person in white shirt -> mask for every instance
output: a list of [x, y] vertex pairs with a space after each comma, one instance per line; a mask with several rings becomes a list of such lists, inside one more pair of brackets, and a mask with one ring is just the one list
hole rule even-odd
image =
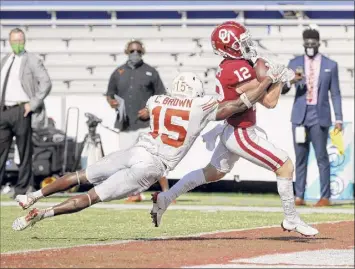
[[14, 135], [16, 138], [16, 143], [18, 148], [20, 160], [18, 179], [14, 189], [14, 197], [19, 194], [23, 194], [33, 186], [32, 163], [32, 127], [44, 126], [45, 114], [43, 99], [47, 96], [51, 89], [51, 82], [47, 72], [39, 58], [33, 54], [25, 51], [25, 34], [20, 28], [14, 28], [9, 35], [9, 41], [13, 52], [8, 54], [1, 61], [0, 105], [0, 187], [5, 174], [5, 166]]

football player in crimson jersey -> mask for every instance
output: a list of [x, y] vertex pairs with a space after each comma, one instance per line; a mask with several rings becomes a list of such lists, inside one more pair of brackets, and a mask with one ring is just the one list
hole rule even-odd
[[114, 152], [106, 156], [84, 170], [65, 175], [42, 189], [25, 195], [16, 195], [16, 200], [23, 209], [27, 209], [42, 198], [58, 192], [68, 190], [74, 186], [90, 182], [94, 187], [88, 193], [75, 196], [53, 207], [41, 210], [34, 208], [27, 215], [17, 218], [12, 225], [14, 230], [21, 231], [41, 220], [58, 215], [75, 213], [100, 202], [126, 198], [128, 196], [143, 192], [169, 171], [175, 168], [180, 161], [186, 154], [202, 130], [209, 121], [223, 120], [234, 114], [250, 108], [264, 93], [274, 80], [279, 80], [286, 69], [281, 66], [270, 71], [262, 82], [252, 90], [242, 94], [238, 100], [232, 100], [218, 104], [216, 97], [204, 96], [203, 82], [194, 73], [182, 73], [175, 78], [170, 96], [164, 95], [157, 95], [150, 98], [144, 111], [140, 113], [142, 119], [150, 119], [151, 133], [142, 133], [135, 145], [127, 150]]
[[[204, 140], [207, 144], [207, 148], [214, 148], [216, 138], [220, 135], [220, 141], [215, 150], [209, 164], [203, 169], [193, 171], [186, 175], [172, 187], [169, 191], [153, 194], [153, 212], [156, 207], [154, 223], [158, 227], [161, 220], [162, 215], [173, 200], [200, 185], [219, 180], [229, 173], [240, 157], [245, 159], [276, 173], [278, 192], [281, 198], [285, 217], [281, 224], [283, 230], [295, 231], [306, 236], [313, 236], [317, 234], [317, 230], [303, 222], [298, 215], [295, 208], [292, 179], [293, 175], [293, 164], [286, 152], [276, 146], [256, 132], [256, 107], [254, 105], [247, 110], [233, 115], [227, 119], [227, 124], [217, 127], [204, 135]], [[258, 84], [256, 72], [253, 66], [258, 61], [258, 56], [249, 32], [243, 25], [232, 21], [228, 21], [215, 28], [211, 36], [211, 41], [214, 52], [224, 58], [218, 68], [216, 75], [216, 90], [219, 95], [219, 102], [223, 102], [240, 98], [240, 94]], [[273, 85], [259, 102], [270, 109], [275, 106], [280, 95], [283, 83], [293, 78], [292, 71], [288, 71], [282, 81]]]

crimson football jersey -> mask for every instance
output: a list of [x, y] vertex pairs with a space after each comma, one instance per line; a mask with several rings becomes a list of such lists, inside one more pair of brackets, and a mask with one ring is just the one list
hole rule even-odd
[[[235, 89], [242, 83], [252, 80], [256, 78], [256, 72], [248, 61], [243, 59], [224, 59], [220, 64], [217, 71], [216, 76], [216, 91], [219, 95], [218, 101], [221, 102], [238, 99], [240, 95]], [[235, 114], [226, 120], [231, 125], [235, 127], [246, 128], [255, 125], [256, 121], [256, 107], [254, 104], [251, 108], [243, 112]]]

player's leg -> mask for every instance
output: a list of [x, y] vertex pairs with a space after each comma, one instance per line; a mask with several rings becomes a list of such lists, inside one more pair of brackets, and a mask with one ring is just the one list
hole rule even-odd
[[[24, 210], [28, 208], [40, 199], [44, 197], [47, 197], [55, 193], [64, 191], [68, 190], [73, 187], [81, 184], [90, 183], [97, 185], [105, 179], [119, 170], [125, 167], [126, 158], [124, 157], [125, 153], [122, 151], [118, 151], [110, 154], [101, 159], [95, 163], [91, 165], [85, 170], [79, 171], [72, 173], [67, 174], [56, 180], [50, 184], [39, 190], [25, 195], [17, 195], [15, 199]], [[88, 172], [90, 176], [90, 180], [87, 179]]]
[[168, 179], [166, 177], [162, 177], [159, 179], [159, 183], [163, 192], [169, 190], [169, 186]]
[[[30, 211], [27, 215], [16, 219], [13, 224], [13, 229], [19, 231], [33, 225], [37, 222], [46, 218], [64, 214], [70, 214], [78, 212], [92, 205], [102, 201], [110, 201], [116, 199], [122, 199], [127, 197], [144, 191], [154, 184], [158, 178], [162, 176], [165, 170], [164, 165], [155, 157], [151, 155], [142, 148], [137, 149], [139, 150], [130, 150], [126, 157], [127, 161], [127, 166], [115, 173], [98, 185], [91, 189], [88, 193], [75, 196], [53, 207], [42, 210], [34, 209]], [[88, 172], [88, 182], [92, 181], [91, 175], [96, 175], [93, 173]]]
[[[126, 201], [127, 203], [140, 202], [144, 200], [144, 196], [143, 193], [140, 193], [136, 195], [129, 196]], [[169, 186], [168, 179], [165, 177], [161, 177], [158, 182], [163, 192], [169, 190]], [[175, 199], [174, 202], [175, 204]]]
[[158, 180], [165, 172], [166, 168], [161, 161], [157, 157], [152, 155], [143, 148], [139, 147], [132, 147], [127, 153], [127, 167], [119, 171], [111, 176], [101, 184], [95, 187], [95, 190], [101, 201], [107, 201], [123, 199], [129, 196], [138, 194], [146, 190]]
[[[115, 199], [122, 199], [131, 195], [135, 195], [147, 189], [159, 179], [163, 175], [166, 168], [159, 159], [148, 152], [142, 147], [133, 147], [125, 151], [125, 167], [109, 177], [109, 178], [99, 185], [94, 188], [96, 192], [102, 201], [109, 201]], [[91, 180], [90, 173], [88, 174], [88, 179]]]
[[40, 199], [42, 198], [58, 192], [65, 191], [77, 185], [87, 183], [85, 172], [84, 170], [78, 172], [67, 174], [41, 189], [37, 191], [23, 195], [17, 195], [15, 199], [23, 209], [27, 209], [34, 204]]
[[285, 219], [282, 225], [288, 230], [294, 230], [304, 235], [314, 235], [318, 233], [318, 231], [304, 223], [299, 217], [296, 211], [294, 198], [293, 183], [293, 177], [294, 167], [292, 162], [289, 158], [287, 153], [256, 133], [255, 128], [251, 127], [246, 129], [239, 128], [234, 130], [234, 135], [231, 135], [226, 141], [226, 147], [236, 154], [256, 164], [274, 172], [275, 172], [277, 179], [277, 188], [281, 199], [285, 217]]
[[[145, 133], [149, 132], [149, 128], [142, 128], [144, 129], [139, 129], [135, 131], [124, 132], [119, 135], [123, 137], [120, 138], [120, 147], [128, 148], [133, 146], [136, 142], [140, 134], [141, 133]], [[130, 196], [126, 199], [126, 203], [131, 203], [140, 202], [144, 200], [145, 198], [143, 194], [144, 193], [138, 193], [138, 194]]]
[[12, 225], [13, 230], [20, 231], [32, 226], [39, 221], [47, 218], [56, 216], [64, 214], [70, 214], [78, 212], [95, 204], [101, 201], [94, 188], [92, 188], [89, 192], [85, 194], [81, 194], [70, 198], [63, 202], [55, 206], [45, 209], [39, 209], [35, 208], [30, 211], [27, 215], [20, 217], [15, 220]]
[[[169, 189], [169, 183], [167, 178], [165, 177], [161, 177], [159, 180], [159, 182], [162, 192], [168, 191]], [[171, 202], [175, 204], [176, 202], [176, 200], [174, 200]]]
[[223, 142], [219, 142], [214, 152], [210, 163], [205, 168], [201, 169], [195, 170], [187, 174], [166, 192], [162, 193], [165, 198], [169, 204], [175, 199], [181, 195], [201, 185], [221, 179], [227, 173], [232, 169], [235, 163], [239, 158], [238, 156], [230, 152], [225, 146]]
[[178, 197], [183, 194], [201, 185], [209, 183], [215, 181], [219, 180], [225, 176], [233, 167], [235, 163], [240, 157], [232, 153], [225, 147], [223, 142], [219, 142], [216, 148], [212, 157], [211, 163], [206, 166], [205, 168], [192, 171], [183, 177], [166, 192], [156, 193], [153, 194], [153, 206], [152, 213], [156, 214], [156, 218], [152, 220], [157, 228], [160, 224], [162, 216], [167, 209], [170, 204]]

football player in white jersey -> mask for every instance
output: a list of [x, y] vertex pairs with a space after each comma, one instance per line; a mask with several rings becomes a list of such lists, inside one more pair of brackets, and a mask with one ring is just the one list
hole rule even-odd
[[271, 84], [280, 80], [286, 71], [285, 66], [275, 66], [269, 69], [268, 75], [257, 88], [243, 94], [242, 98], [219, 104], [214, 97], [205, 96], [202, 82], [194, 73], [181, 73], [174, 79], [172, 89], [169, 96], [165, 95], [152, 96], [148, 101], [145, 111], [140, 113], [143, 119], [150, 118], [151, 133], [141, 134], [135, 146], [123, 151], [117, 151], [106, 156], [84, 170], [68, 174], [39, 190], [25, 195], [18, 195], [15, 199], [23, 209], [27, 209], [40, 199], [55, 193], [64, 191], [81, 184], [91, 183], [95, 186], [84, 194], [80, 194], [52, 207], [43, 210], [35, 208], [29, 211], [27, 215], [17, 218], [13, 223], [12, 228], [17, 231], [21, 231], [43, 219], [59, 215], [78, 212], [97, 203], [117, 199], [122, 199], [142, 192], [146, 190], [170, 170], [174, 169], [190, 148], [201, 131], [209, 121], [218, 120], [223, 120], [232, 115], [250, 108], [266, 91]]

